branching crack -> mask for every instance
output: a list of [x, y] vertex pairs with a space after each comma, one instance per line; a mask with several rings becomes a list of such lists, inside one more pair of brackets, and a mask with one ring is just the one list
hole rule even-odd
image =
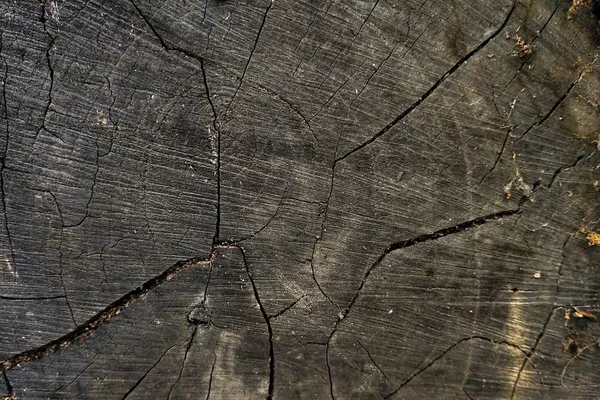
[[129, 0], [135, 9], [138, 14], [142, 19], [151, 31], [153, 35], [157, 38], [161, 46], [166, 52], [174, 51], [182, 54], [197, 61], [202, 62], [203, 58], [200, 56], [184, 48], [183, 48], [168, 44], [162, 37], [158, 31], [150, 21], [150, 20], [141, 10], [134, 0]]
[[[325, 207], [324, 216], [320, 234], [314, 244], [311, 259], [311, 265], [312, 277], [320, 291], [336, 309], [338, 308], [328, 295], [324, 291], [316, 278], [314, 264], [314, 258], [317, 246], [324, 233], [330, 200], [334, 191], [335, 172], [337, 164], [351, 155], [372, 143], [382, 136], [393, 127], [413, 111], [425, 100], [449, 77], [472, 57], [480, 51], [492, 40], [499, 35], [507, 24], [515, 9], [516, 1], [514, 1], [508, 13], [500, 27], [486, 39], [462, 58], [453, 66], [440, 78], [435, 82], [433, 86], [411, 105], [407, 108], [385, 127], [368, 140], [338, 158], [337, 153], [339, 146], [339, 139], [336, 147], [332, 169], [331, 185]], [[422, 241], [433, 240], [451, 233], [461, 232], [460, 231], [485, 222], [485, 217], [480, 221], [476, 220], [466, 222], [467, 226], [463, 227], [459, 225], [455, 227], [449, 228], [447, 232], [436, 232], [432, 234], [421, 237]], [[352, 300], [349, 307], [345, 313], [341, 314], [342, 318], [338, 322], [346, 316], [349, 309], [353, 305], [369, 274], [381, 261], [389, 251], [395, 250], [395, 248], [388, 248], [386, 251], [367, 272], [355, 296]], [[407, 247], [421, 242], [410, 243], [408, 241], [402, 245]], [[512, 210], [504, 213], [517, 214], [520, 210]], [[330, 341], [337, 328], [337, 323], [329, 339]], [[497, 218], [504, 216], [501, 211]], [[401, 246], [400, 242], [390, 246], [396, 245]], [[321, 111], [319, 110], [309, 121]], [[508, 134], [504, 141], [508, 141]], [[472, 222], [474, 225], [467, 225]]]
[[[221, 210], [220, 206], [221, 184], [221, 133], [218, 124], [218, 116], [213, 102], [210, 93], [205, 66], [204, 58], [184, 48], [168, 44], [151, 22], [149, 18], [144, 14], [134, 0], [129, 0], [136, 11], [151, 31], [158, 41], [163, 49], [168, 52], [173, 51], [180, 53], [199, 62], [202, 73], [204, 86], [208, 102], [211, 108], [213, 115], [212, 127], [217, 132], [216, 139], [216, 146], [215, 152], [216, 164], [215, 168], [216, 172], [217, 188], [217, 212], [215, 233], [213, 239], [213, 247], [219, 243]], [[267, 10], [267, 14], [272, 5], [272, 1]], [[210, 127], [209, 129], [209, 137], [210, 135]], [[263, 26], [265, 21], [263, 19]]]
[[[329, 352], [329, 346], [342, 321], [349, 315], [370, 275], [381, 263], [387, 255], [395, 251], [413, 246], [422, 243], [437, 240], [444, 237], [466, 231], [475, 227], [521, 213], [520, 207], [516, 209], [501, 211], [464, 222], [451, 227], [444, 228], [431, 233], [425, 234], [406, 240], [390, 244], [376, 261], [366, 271], [361, 282], [352, 299], [347, 307], [336, 323], [328, 339], [326, 351]], [[476, 338], [480, 339], [481, 337], [472, 336], [468, 340]]]
[[422, 95], [413, 103], [401, 113], [391, 122], [369, 139], [346, 153], [337, 159], [336, 161], [340, 161], [369, 145], [381, 137], [418, 107], [425, 100], [432, 95], [434, 91], [465, 63], [484, 48], [488, 43], [500, 34], [507, 24], [515, 9], [516, 1], [514, 1], [509, 11], [502, 24], [487, 38], [476, 47], [464, 56], [455, 64], [441, 77], [431, 86], [429, 90]]

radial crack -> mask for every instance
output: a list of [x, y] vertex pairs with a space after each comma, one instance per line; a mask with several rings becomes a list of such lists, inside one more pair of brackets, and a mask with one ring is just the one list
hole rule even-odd
[[292, 308], [305, 297], [308, 295], [304, 294], [295, 300], [289, 305], [284, 308], [278, 312], [268, 317], [270, 321], [279, 317]]
[[209, 400], [211, 392], [212, 386], [213, 376], [215, 367], [217, 360], [217, 358], [216, 353], [213, 352], [214, 357], [210, 373], [209, 380], [207, 395], [205, 400]]
[[365, 62], [362, 62], [347, 78], [329, 97], [326, 102], [322, 104], [317, 112], [307, 120], [310, 122], [317, 117], [328, 104], [333, 100], [340, 90], [344, 88], [345, 86], [356, 73], [361, 69]]
[[[202, 73], [204, 86], [208, 102], [211, 108], [213, 115], [212, 127], [217, 132], [216, 141], [216, 165], [217, 191], [217, 211], [215, 233], [213, 237], [213, 246], [219, 244], [221, 208], [220, 210], [221, 179], [221, 133], [217, 123], [218, 116], [213, 102], [210, 93], [204, 61], [203, 57], [183, 48], [173, 45], [169, 45], [150, 21], [150, 20], [133, 0], [129, 0], [140, 17], [145, 23], [159, 42], [162, 48], [166, 51], [176, 51], [199, 62]], [[272, 6], [272, 2], [267, 11]], [[210, 136], [210, 127], [209, 134]]]
[[6, 300], [19, 301], [30, 301], [49, 300], [60, 299], [64, 299], [67, 298], [63, 295], [53, 296], [29, 297], [20, 297], [8, 296], [0, 295], [0, 299]]
[[66, 304], [71, 316], [74, 326], [77, 327], [78, 325], [72, 308], [69, 300], [64, 278], [63, 253], [62, 249], [63, 245], [63, 240], [64, 230], [66, 226], [64, 222], [64, 218], [57, 199], [54, 194], [50, 191], [48, 191], [49, 195], [53, 198], [60, 220], [61, 224], [61, 229], [60, 233], [58, 250], [59, 256], [59, 277]]
[[336, 161], [340, 161], [371, 144], [382, 136], [412, 112], [424, 101], [445, 81], [464, 64], [481, 50], [492, 40], [500, 34], [507, 24], [514, 11], [516, 3], [516, 0], [515, 0], [503, 22], [491, 35], [463, 57], [455, 64], [441, 77], [431, 86], [429, 90], [422, 95], [413, 103], [401, 113], [392, 121], [369, 139], [346, 153], [337, 159]]
[[172, 392], [177, 385], [180, 381], [185, 367], [185, 364], [187, 360], [189, 352], [190, 351], [197, 333], [198, 329], [198, 325], [195, 325], [192, 332], [191, 336], [186, 347], [183, 359], [181, 365], [179, 373], [177, 378], [173, 385], [171, 386], [169, 391], [168, 394], [167, 399], [171, 399]]
[[408, 384], [415, 378], [427, 370], [431, 367], [448, 353], [456, 347], [462, 343], [471, 340], [471, 338], [463, 338], [456, 342], [446, 349], [439, 355], [424, 366], [411, 374], [398, 388], [384, 397], [384, 399], [388, 399], [395, 395], [404, 387]]
[[[465, 231], [474, 227], [509, 216], [521, 213], [520, 209], [503, 211], [491, 214], [461, 223], [455, 226], [441, 229], [432, 233], [421, 235], [417, 237], [399, 242], [392, 243], [377, 260], [366, 272], [353, 298], [346, 309], [345, 313], [337, 321], [328, 339], [326, 349], [326, 359], [329, 368], [329, 351], [331, 340], [337, 331], [340, 324], [348, 315], [359, 296], [369, 276], [388, 254], [394, 251], [412, 246], [429, 241], [436, 240], [443, 237]], [[394, 392], [386, 397], [387, 398], [394, 394], [417, 375], [437, 361], [436, 359], [422, 370], [412, 376]], [[329, 371], [330, 388], [333, 399], [333, 387], [331, 379], [331, 372]], [[438, 359], [453, 348], [458, 342], [452, 347], [445, 351]], [[480, 337], [470, 337], [464, 340], [470, 340]]]
[[85, 215], [83, 216], [81, 220], [74, 224], [68, 224], [70, 225], [64, 224], [63, 227], [66, 228], [75, 228], [81, 226], [86, 220], [90, 214], [90, 206], [93, 200], [97, 183], [97, 179], [99, 174], [100, 168], [99, 162], [101, 157], [99, 144], [96, 140], [96, 147], [95, 168], [94, 172], [92, 176], [92, 183], [90, 189], [90, 194], [86, 203], [85, 211]]
[[225, 246], [229, 245], [234, 246], [238, 246], [242, 242], [247, 241], [252, 239], [259, 234], [269, 226], [275, 219], [279, 213], [283, 203], [289, 197], [286, 197], [287, 189], [287, 184], [283, 191], [284, 192], [273, 215], [269, 219], [269, 220], [258, 229], [249, 235], [247, 236], [236, 239], [231, 239], [225, 240], [218, 242], [219, 245], [223, 245]]
[[[331, 303], [334, 308], [338, 309], [337, 305], [333, 302], [331, 298], [327, 295], [316, 278], [314, 260], [317, 247], [325, 232], [325, 224], [327, 220], [328, 212], [329, 207], [334, 188], [335, 172], [336, 162], [334, 161], [332, 166], [331, 183], [329, 193], [324, 207], [323, 214], [324, 214], [322, 223], [320, 233], [315, 240], [312, 251], [311, 258], [310, 257], [311, 274], [312, 278], [316, 285], [319, 290], [327, 300]], [[336, 148], [336, 154], [339, 144], [339, 139]]]
[[390, 380], [385, 373], [374, 359], [366, 347], [359, 341], [356, 342], [363, 348], [369, 358], [375, 367], [378, 369], [388, 382], [392, 382]]
[[[342, 54], [346, 55], [353, 46], [356, 40], [362, 31], [367, 22], [370, 18], [373, 12], [379, 3], [380, 0], [376, 0], [373, 6], [370, 10], [366, 17], [363, 19], [362, 23], [357, 32], [353, 37], [351, 42], [344, 50], [337, 53], [333, 61], [329, 65], [329, 70], [327, 74], [318, 87], [317, 90], [320, 90], [327, 81], [333, 72], [333, 67], [334, 65]], [[322, 106], [319, 112], [324, 108]], [[349, 77], [346, 82], [351, 78]], [[342, 87], [346, 84], [344, 83]], [[359, 67], [357, 70], [361, 68]]]
[[512, 128], [508, 126], [507, 130], [502, 146], [492, 166], [483, 176], [480, 180], [477, 186], [479, 187], [484, 181], [492, 172], [495, 168], [499, 162], [504, 152], [509, 139]]
[[113, 92], [110, 80], [108, 76], [105, 76], [110, 94], [112, 99], [111, 103], [108, 109], [108, 120], [112, 123], [113, 127], [113, 131], [111, 135], [110, 142], [108, 150], [104, 153], [99, 155], [100, 158], [105, 156], [109, 154], [112, 150], [114, 143], [114, 138], [117, 133], [119, 133], [119, 129], [118, 124], [113, 118], [113, 108], [117, 100], [117, 98]]
[[548, 314], [540, 332], [537, 337], [533, 346], [527, 354], [520, 367], [515, 380], [511, 393], [511, 400], [514, 398], [521, 376], [527, 362], [536, 351], [539, 344], [547, 329], [554, 311], [557, 309], [556, 302], [560, 285], [560, 279], [566, 256], [566, 248], [569, 242], [575, 235], [571, 233], [563, 243], [562, 248], [562, 259], [557, 271], [557, 276], [555, 286], [554, 298], [552, 307]]
[[[4, 147], [0, 160], [0, 192], [2, 203], [2, 210], [4, 217], [4, 226], [8, 242], [12, 264], [12, 266], [9, 265], [10, 271], [14, 278], [14, 282], [16, 282], [18, 277], [18, 273], [12, 237], [8, 219], [8, 211], [6, 201], [6, 192], [4, 174], [6, 167], [6, 160], [8, 156], [8, 152], [10, 137], [10, 130], [7, 99], [6, 90], [6, 86], [8, 78], [8, 64], [5, 57], [2, 58], [4, 66], [4, 79], [2, 83], [2, 95], [6, 132]], [[3, 47], [3, 32], [0, 32], [0, 54], [2, 53]]]
[[96, 353], [92, 359], [92, 361], [82, 370], [67, 384], [62, 386], [55, 390], [56, 394], [62, 392], [74, 384], [90, 367], [94, 364], [97, 357], [98, 357], [99, 353]]
[[464, 222], [451, 227], [444, 228], [431, 233], [425, 234], [409, 239], [393, 243], [387, 247], [383, 253], [365, 273], [360, 285], [355, 295], [349, 304], [344, 315], [345, 318], [355, 303], [369, 276], [373, 271], [383, 260], [387, 255], [395, 251], [413, 246], [425, 242], [437, 240], [444, 237], [462, 232], [484, 224], [521, 213], [520, 207], [516, 209], [501, 211]]
[[550, 181], [546, 186], [547, 188], [551, 188], [554, 183], [560, 174], [564, 171], [569, 170], [576, 167], [579, 163], [579, 162], [585, 158], [588, 158], [592, 156], [597, 150], [597, 148], [595, 148], [588, 154], [586, 154], [578, 156], [575, 161], [571, 164], [566, 166], [562, 166], [556, 169]]
[[232, 98], [228, 104], [227, 109], [229, 109], [234, 101], [237, 95], [242, 84], [254, 54], [260, 37], [263, 29], [265, 25], [268, 14], [272, 7], [275, 0], [271, 0], [265, 12], [257, 35], [252, 49], [245, 66], [241, 77], [237, 87]]
[[547, 317], [544, 323], [541, 331], [538, 335], [534, 344], [530, 351], [525, 354], [525, 357], [519, 369], [512, 389], [510, 398], [511, 400], [514, 398], [518, 384], [520, 380], [522, 372], [523, 372], [528, 361], [531, 362], [530, 357], [537, 351], [537, 347], [546, 331], [548, 325], [551, 319], [551, 317], [554, 311], [554, 308], [552, 308]]
[[335, 399], [333, 389], [333, 382], [331, 368], [329, 357], [330, 341], [329, 339], [325, 345], [326, 347], [325, 352], [327, 369], [328, 373], [328, 377], [330, 394], [331, 399], [333, 400]]
[[299, 116], [307, 127], [309, 131], [312, 135], [316, 143], [319, 143], [319, 139], [317, 137], [310, 124], [310, 122], [293, 103], [285, 98], [275, 91], [265, 86], [260, 84], [255, 84], [260, 88], [277, 97], [281, 101], [286, 104], [293, 111]]
[[[413, 238], [390, 244], [384, 251], [380, 257], [366, 271], [361, 282], [352, 299], [344, 312], [337, 321], [327, 341], [326, 353], [328, 358], [329, 349], [329, 345], [333, 337], [336, 333], [341, 323], [349, 315], [370, 275], [381, 263], [387, 255], [395, 251], [413, 246], [422, 243], [437, 240], [444, 237], [466, 231], [475, 227], [483, 225], [490, 222], [521, 213], [520, 207], [517, 209], [502, 211], [480, 217], [458, 224], [454, 226], [441, 229], [431, 233], [421, 235]], [[479, 337], [471, 337], [467, 340], [473, 339]]]
[[143, 376], [138, 379], [132, 388], [128, 390], [122, 398], [122, 400], [125, 400], [144, 380], [158, 365], [170, 350], [176, 346], [177, 345], [173, 345], [167, 349], [160, 357], [151, 367], [150, 369], [143, 374]]
[[165, 39], [164, 40], [158, 31], [153, 25], [148, 17], [145, 16], [145, 15], [134, 1], [130, 0], [131, 3], [140, 17], [145, 23], [159, 42], [161, 46], [167, 52], [171, 51], [175, 51], [185, 55], [202, 63], [203, 58], [200, 56], [190, 51], [183, 48], [168, 44]]
[[574, 88], [582, 79], [585, 75], [591, 71], [592, 66], [598, 59], [600, 55], [596, 54], [591, 62], [586, 65], [582, 70], [576, 79], [571, 83], [567, 89], [563, 94], [553, 105], [545, 115], [537, 122], [533, 124], [528, 128], [527, 128], [523, 134], [511, 143], [516, 143], [522, 139], [533, 129], [542, 125], [556, 110], [564, 101], [569, 95]]
[[5, 371], [2, 372], [8, 394], [8, 396], [3, 398], [3, 399], [8, 400], [17, 400], [17, 397]]
[[68, 347], [76, 341], [80, 339], [84, 339], [90, 336], [99, 327], [110, 322], [113, 318], [138, 300], [142, 298], [154, 289], [178, 275], [183, 271], [190, 269], [198, 264], [211, 264], [216, 248], [215, 246], [208, 257], [202, 257], [198, 256], [177, 262], [158, 275], [145, 282], [145, 283], [129, 292], [97, 313], [85, 322], [68, 333], [41, 346], [24, 351], [0, 362], [0, 373], [13, 369], [18, 366], [43, 358]]
[[258, 305], [264, 320], [267, 326], [269, 337], [269, 378], [267, 399], [271, 400], [274, 392], [274, 385], [275, 361], [274, 356], [273, 333], [269, 317], [262, 303], [253, 277], [248, 265], [244, 249], [239, 246], [235, 246], [240, 250], [244, 264], [244, 266], [252, 287], [255, 299]]
[[396, 43], [396, 44], [391, 50], [388, 54], [374, 69], [374, 70], [367, 79], [366, 82], [350, 103], [348, 107], [349, 108], [351, 108], [354, 103], [361, 95], [370, 83], [372, 79], [377, 73], [383, 65], [384, 64], [389, 60], [396, 49], [399, 43]]
[[480, 336], [470, 336], [459, 340], [450, 346], [446, 349], [439, 355], [424, 366], [416, 371], [412, 374], [395, 390], [389, 394], [384, 397], [384, 399], [388, 399], [397, 394], [401, 389], [407, 385], [414, 379], [434, 365], [447, 354], [461, 344], [473, 340], [482, 340], [490, 342], [496, 344], [502, 344], [510, 346], [522, 351], [519, 346], [503, 341], [496, 341]]
[[51, 35], [47, 28], [47, 0], [44, 0], [42, 7], [42, 14], [39, 20], [42, 22], [44, 31], [49, 38], [50, 41], [46, 50], [45, 56], [50, 79], [50, 86], [48, 92], [47, 100], [41, 125], [38, 129], [34, 141], [35, 141], [43, 129], [45, 130], [60, 140], [63, 141], [60, 137], [48, 129], [46, 127], [46, 122], [53, 100], [52, 94], [53, 94], [55, 74], [54, 69], [52, 65], [50, 53], [55, 43], [55, 37]]
[[[561, 3], [560, 1], [557, 1], [556, 5], [551, 14], [547, 20], [537, 32], [533, 39], [528, 43], [531, 47], [540, 37], [556, 13]], [[529, 61], [533, 56], [533, 51], [521, 64], [517, 71], [505, 86], [505, 90], [510, 85], [522, 70], [523, 68]]]
[[[215, 232], [213, 239], [213, 245], [215, 245], [219, 242], [220, 234], [221, 208], [221, 132], [218, 123], [218, 115], [211, 97], [203, 58], [199, 58], [201, 70], [202, 72], [203, 82], [208, 102], [212, 110], [213, 118], [212, 126], [216, 133], [215, 166], [217, 185], [216, 223]], [[209, 129], [209, 137], [210, 135], [210, 127]]]

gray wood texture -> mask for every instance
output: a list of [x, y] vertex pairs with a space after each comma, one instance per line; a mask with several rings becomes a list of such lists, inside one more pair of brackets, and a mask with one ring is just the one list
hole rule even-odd
[[592, 233], [600, 231], [600, 5], [598, 1], [334, 0], [205, 0], [43, 0], [0, 0], [0, 186], [2, 199], [0, 217], [0, 395], [7, 399], [253, 399], [257, 398], [392, 399], [596, 399], [600, 390], [600, 242]]

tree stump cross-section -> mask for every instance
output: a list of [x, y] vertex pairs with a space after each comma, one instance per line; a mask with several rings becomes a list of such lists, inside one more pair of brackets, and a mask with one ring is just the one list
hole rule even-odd
[[2, 199], [0, 217], [0, 396], [9, 399], [251, 399], [338, 398], [594, 399], [600, 389], [600, 150], [600, 2], [593, 0], [451, 0], [310, 0], [302, 3], [285, 0], [109, 0], [0, 0], [0, 188]]

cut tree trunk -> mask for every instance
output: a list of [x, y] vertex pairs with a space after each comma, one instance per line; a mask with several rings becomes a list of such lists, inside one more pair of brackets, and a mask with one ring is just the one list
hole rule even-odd
[[0, 218], [0, 395], [13, 399], [174, 399], [337, 398], [593, 399], [600, 390], [600, 245], [600, 73], [600, 4], [595, 1], [391, 0], [387, 1], [153, 0], [0, 0], [0, 186], [2, 198]]

